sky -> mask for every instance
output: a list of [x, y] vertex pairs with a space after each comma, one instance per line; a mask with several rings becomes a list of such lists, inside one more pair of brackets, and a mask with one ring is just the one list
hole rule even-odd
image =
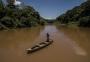
[[60, 15], [64, 13], [68, 10], [72, 9], [74, 7], [79, 5], [85, 1], [86, 0], [21, 0], [17, 1], [19, 0], [16, 1], [20, 3], [19, 1], [20, 1], [25, 4], [26, 5], [30, 5], [34, 7], [34, 9], [38, 11], [41, 16], [47, 19], [54, 19]]

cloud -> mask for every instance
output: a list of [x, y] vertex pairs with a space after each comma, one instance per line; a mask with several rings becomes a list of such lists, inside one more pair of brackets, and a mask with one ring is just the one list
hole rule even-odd
[[16, 5], [20, 5], [22, 3], [19, 1], [15, 1], [14, 5], [15, 4]]

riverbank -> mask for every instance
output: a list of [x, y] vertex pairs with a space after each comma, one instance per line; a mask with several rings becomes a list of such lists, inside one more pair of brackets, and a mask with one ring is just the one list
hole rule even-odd
[[44, 27], [44, 25], [35, 25], [37, 26], [27, 27], [19, 27], [15, 28], [17, 27], [12, 28], [8, 28], [8, 27], [1, 29], [0, 30], [1, 31], [6, 31], [17, 30], [22, 29], [20, 30], [25, 29], [30, 29], [40, 27]]
[[4, 30], [6, 30], [18, 28], [24, 28], [31, 27], [39, 25], [44, 25], [44, 20], [43, 19], [37, 11], [31, 6], [28, 6], [26, 5], [21, 7], [23, 8], [21, 9], [16, 6], [11, 8], [10, 6], [5, 6], [4, 8], [0, 7], [1, 8], [0, 11], [0, 30], [6, 29]]

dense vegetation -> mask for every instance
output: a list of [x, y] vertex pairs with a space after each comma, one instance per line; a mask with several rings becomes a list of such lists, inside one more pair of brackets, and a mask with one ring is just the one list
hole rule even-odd
[[73, 9], [69, 10], [64, 14], [63, 14], [58, 17], [57, 16], [57, 20], [64, 24], [75, 23], [77, 23], [78, 26], [86, 27], [90, 27], [90, 0], [87, 1], [83, 3], [79, 6], [74, 7]]
[[11, 6], [13, 7], [6, 6], [6, 7], [1, 6], [1, 3], [0, 5], [0, 29], [8, 29], [15, 28], [28, 27], [35, 26], [39, 24], [43, 25], [44, 24], [44, 20], [43, 22], [42, 19], [37, 11], [34, 10], [36, 9], [34, 9], [30, 6], [17, 7], [13, 6], [15, 7]]

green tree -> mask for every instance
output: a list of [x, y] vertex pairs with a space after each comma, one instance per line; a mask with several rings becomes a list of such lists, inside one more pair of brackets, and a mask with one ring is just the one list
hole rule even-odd
[[7, 27], [11, 27], [10, 28], [14, 27], [14, 25], [13, 21], [14, 23], [13, 19], [7, 16], [6, 16], [2, 18], [0, 22]]
[[87, 17], [83, 17], [79, 19], [80, 23], [79, 22], [79, 26], [88, 27], [90, 27], [90, 16], [85, 16]]

